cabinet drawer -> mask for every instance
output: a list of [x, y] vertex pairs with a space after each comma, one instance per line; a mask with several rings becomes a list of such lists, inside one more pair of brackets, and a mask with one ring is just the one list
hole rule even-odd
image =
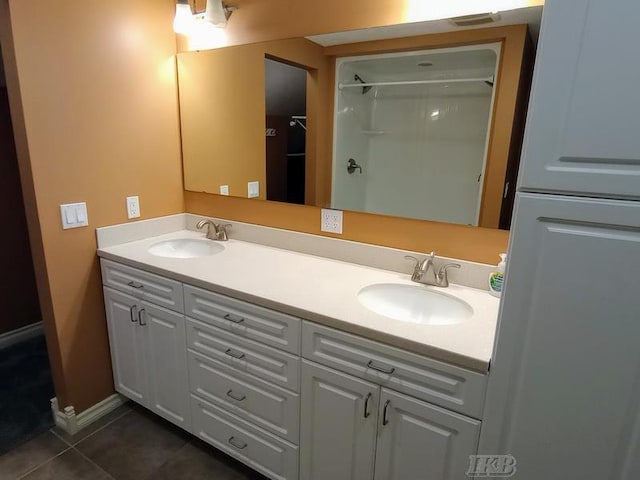
[[300, 333], [301, 323], [300, 319], [285, 314], [191, 286], [185, 284], [184, 289], [186, 315], [219, 328], [229, 331], [246, 338], [258, 341], [277, 348], [296, 354], [300, 354]]
[[294, 480], [298, 478], [298, 448], [271, 434], [258, 428], [243, 420], [192, 395], [193, 433], [208, 443], [245, 463], [261, 473], [273, 479], [282, 480]]
[[187, 337], [188, 347], [193, 350], [244, 372], [252, 374], [260, 378], [297, 392], [299, 391], [299, 358], [290, 354], [238, 336], [220, 329], [189, 318], [187, 322]]
[[139, 298], [164, 307], [180, 313], [184, 313], [184, 302], [182, 284], [179, 282], [111, 261], [109, 260], [101, 259], [101, 268], [103, 285], [111, 287]]
[[233, 368], [194, 352], [189, 352], [189, 375], [192, 393], [232, 413], [292, 442], [297, 444], [299, 436], [299, 396], [281, 388], [246, 374], [239, 372]]
[[486, 376], [482, 374], [444, 363], [369, 340], [308, 322], [303, 322], [302, 347], [303, 357], [313, 361], [354, 375], [406, 394], [476, 418], [481, 417], [486, 385]]

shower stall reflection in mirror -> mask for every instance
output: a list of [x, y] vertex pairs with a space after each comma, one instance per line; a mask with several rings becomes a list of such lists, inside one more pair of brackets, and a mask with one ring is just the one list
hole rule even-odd
[[478, 225], [495, 95], [494, 80], [497, 76], [501, 44], [494, 43], [450, 48], [339, 58], [336, 63], [336, 76], [332, 178], [332, 208], [351, 210], [459, 224]]

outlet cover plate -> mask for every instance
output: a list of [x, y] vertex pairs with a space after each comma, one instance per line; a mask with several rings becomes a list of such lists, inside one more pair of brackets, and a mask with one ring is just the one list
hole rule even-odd
[[228, 196], [229, 194], [229, 186], [227, 185], [222, 185], [219, 187], [219, 191], [220, 195], [223, 195]]
[[248, 182], [248, 198], [255, 198], [259, 197], [259, 181], [254, 181], [252, 182]]
[[126, 198], [127, 211], [129, 219], [138, 218], [140, 217], [140, 211], [139, 196], [130, 196]]
[[329, 209], [322, 209], [321, 214], [321, 231], [331, 233], [342, 234], [343, 228], [343, 211], [339, 210]]

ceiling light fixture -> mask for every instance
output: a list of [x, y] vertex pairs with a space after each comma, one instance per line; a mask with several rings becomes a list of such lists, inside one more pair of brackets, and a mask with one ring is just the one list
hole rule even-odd
[[222, 28], [226, 27], [227, 22], [236, 7], [223, 5], [222, 0], [207, 0], [206, 7], [204, 14], [203, 20], [217, 27]]
[[196, 30], [200, 31], [202, 26], [206, 25], [210, 27], [225, 28], [228, 20], [231, 15], [238, 7], [225, 5], [222, 0], [207, 0], [205, 10], [195, 11], [192, 10], [193, 2], [189, 0], [177, 0], [176, 7], [176, 13], [174, 21], [174, 31], [180, 34], [189, 35], [193, 34]]
[[189, 0], [177, 0], [176, 7], [176, 11], [173, 26], [175, 33], [188, 35], [192, 31], [195, 24], [195, 19], [190, 5]]

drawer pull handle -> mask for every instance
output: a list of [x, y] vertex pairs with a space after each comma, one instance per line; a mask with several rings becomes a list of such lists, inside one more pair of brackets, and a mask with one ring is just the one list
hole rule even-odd
[[384, 427], [385, 426], [389, 423], [388, 416], [388, 408], [390, 404], [391, 400], [387, 400], [384, 405], [383, 414], [383, 419], [382, 423]]
[[133, 281], [129, 281], [127, 285], [133, 288], [138, 289], [144, 288], [144, 285], [141, 283]]
[[231, 349], [233, 348], [228, 348], [224, 353], [227, 355], [237, 359], [241, 359], [245, 357], [245, 354], [242, 352]]
[[224, 319], [230, 321], [234, 323], [239, 324], [245, 321], [246, 320], [242, 317], [234, 317], [234, 316], [230, 314], [226, 314], [225, 316], [224, 314]]
[[233, 436], [228, 439], [228, 443], [234, 447], [240, 450], [244, 449], [249, 445], [245, 442], [239, 443], [235, 438], [234, 436]]
[[130, 316], [131, 322], [135, 323], [136, 322], [138, 321], [136, 317], [137, 314], [135, 312], [137, 307], [136, 305], [132, 305], [130, 308]]
[[228, 396], [233, 399], [237, 401], [242, 401], [246, 399], [246, 395], [236, 395], [234, 394], [232, 389], [231, 389], [225, 394]]
[[372, 360], [368, 362], [367, 367], [374, 370], [390, 375], [394, 373], [395, 371], [395, 367], [389, 367], [379, 366], [375, 364], [373, 360]]
[[138, 311], [138, 316], [139, 324], [142, 326], [146, 326], [147, 324], [147, 323], [144, 319], [144, 315], [146, 315], [145, 309], [143, 308]]
[[364, 418], [368, 418], [370, 416], [369, 407], [369, 402], [372, 396], [373, 395], [369, 392], [366, 396], [364, 404]]

